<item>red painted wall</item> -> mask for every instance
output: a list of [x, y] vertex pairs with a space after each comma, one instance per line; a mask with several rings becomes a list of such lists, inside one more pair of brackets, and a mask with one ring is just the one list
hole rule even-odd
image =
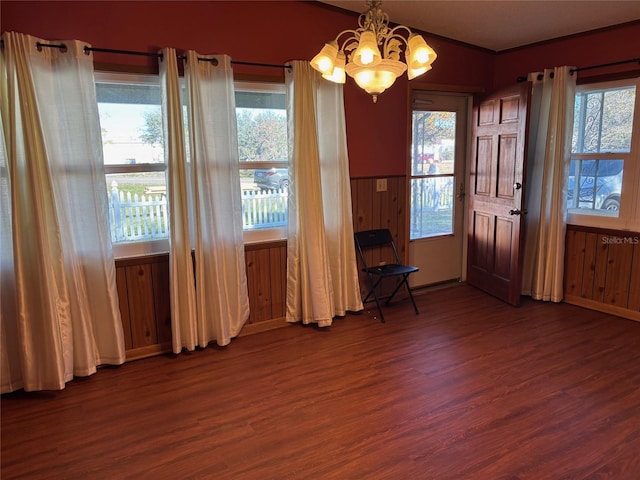
[[[583, 67], [616, 62], [640, 57], [640, 21], [604, 29], [551, 41], [528, 47], [497, 54], [495, 61], [494, 82], [494, 87], [499, 88], [514, 83], [519, 76], [525, 76], [530, 72], [540, 71], [557, 66], [566, 66]], [[578, 78], [583, 79], [593, 76], [640, 69], [640, 65], [636, 63], [601, 69], [578, 72]]]
[[[227, 53], [235, 60], [279, 64], [294, 59], [311, 59], [326, 41], [333, 39], [339, 31], [357, 26], [357, 15], [315, 2], [289, 1], [26, 1], [1, 0], [0, 5], [0, 30], [26, 33], [48, 40], [81, 39], [97, 47], [155, 52], [163, 47], [173, 47], [180, 51], [192, 49], [202, 53]], [[585, 66], [640, 57], [640, 21], [611, 28], [497, 54], [424, 33], [425, 37], [439, 54], [432, 70], [413, 82], [464, 87], [476, 87], [489, 90], [511, 84], [529, 72], [561, 65]], [[407, 172], [408, 107], [409, 83], [404, 75], [373, 104], [370, 96], [358, 88], [350, 78], [345, 86], [345, 104], [351, 177], [403, 175]], [[95, 62], [155, 68], [157, 60], [148, 58], [94, 53]], [[278, 69], [259, 69], [235, 66], [235, 72], [262, 75], [282, 75]], [[627, 65], [621, 67], [581, 72], [580, 78], [640, 67]]]
[[[59, 1], [24, 1], [2, 0], [0, 4], [0, 30], [25, 33], [48, 40], [77, 39], [85, 41], [96, 47], [154, 52], [164, 47], [175, 47], [179, 52], [190, 49], [203, 53], [227, 53], [236, 61], [282, 64], [291, 59], [311, 59], [326, 41], [332, 40], [341, 30], [357, 27], [357, 15], [314, 2], [292, 1]], [[361, 90], [349, 78], [345, 87], [345, 104], [351, 177], [402, 175], [407, 171], [407, 137], [408, 81], [405, 76], [380, 96], [377, 104], [373, 104], [370, 96]], [[417, 79], [422, 82], [490, 88], [493, 78], [493, 53], [427, 35], [426, 39], [439, 54], [432, 71]], [[94, 53], [94, 62], [154, 67], [157, 60], [141, 57]], [[233, 67], [236, 72], [263, 75], [283, 74], [279, 70]]]

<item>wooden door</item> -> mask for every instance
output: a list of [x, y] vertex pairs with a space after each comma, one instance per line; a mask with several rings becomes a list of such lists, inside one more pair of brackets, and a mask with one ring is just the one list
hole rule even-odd
[[525, 82], [489, 95], [474, 105], [472, 135], [472, 154], [470, 167], [468, 256], [467, 277], [468, 283], [485, 291], [513, 305], [519, 305], [520, 301], [523, 228], [525, 171], [528, 118], [531, 84]]

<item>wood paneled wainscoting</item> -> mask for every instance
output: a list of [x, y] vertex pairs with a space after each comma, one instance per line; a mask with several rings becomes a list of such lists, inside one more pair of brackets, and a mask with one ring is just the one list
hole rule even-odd
[[602, 229], [570, 225], [567, 227], [566, 240], [564, 288], [565, 302], [613, 314], [640, 322], [640, 233], [636, 232]]
[[[171, 322], [169, 280], [169, 254], [156, 255], [116, 260], [116, 274], [120, 308], [125, 340], [127, 360], [138, 359], [171, 351]], [[250, 317], [241, 334], [250, 334], [285, 324], [286, 241], [281, 241], [255, 245], [246, 245], [245, 252], [250, 306], [251, 312]]]
[[250, 306], [250, 316], [249, 320], [242, 330], [242, 334], [249, 334], [285, 325], [287, 258], [287, 245], [285, 240], [245, 246], [245, 258], [247, 273], [248, 290]]
[[[117, 285], [128, 360], [136, 359], [171, 351], [171, 330], [169, 280], [169, 258], [167, 253], [149, 256], [116, 260]], [[245, 256], [250, 306], [250, 318], [242, 331], [241, 336], [287, 325], [285, 319], [286, 297], [286, 240], [245, 245]], [[376, 188], [379, 178], [367, 178], [351, 179], [354, 231], [377, 228], [389, 228], [393, 235], [401, 257], [405, 262], [408, 257], [408, 238], [406, 224], [407, 181], [405, 177], [386, 177], [386, 190], [380, 191]], [[393, 261], [392, 251], [382, 249], [378, 252], [371, 252], [369, 262]], [[390, 281], [381, 292], [382, 296], [391, 293], [394, 286]], [[361, 289], [364, 294], [366, 287], [365, 277], [361, 275]]]
[[140, 358], [166, 352], [171, 350], [171, 327], [169, 281], [169, 259], [168, 254], [163, 254], [134, 258], [120, 259], [116, 260], [116, 277], [120, 309], [125, 341], [127, 360]]
[[[402, 175], [382, 178], [365, 178], [351, 179], [351, 188], [354, 232], [364, 230], [386, 228], [390, 230], [394, 238], [400, 258], [404, 263], [408, 263], [408, 249], [409, 241], [407, 224], [408, 218], [407, 207], [407, 178]], [[395, 258], [390, 246], [367, 252], [367, 264], [376, 265], [381, 262], [394, 263]], [[397, 283], [394, 279], [382, 283], [379, 292], [382, 296], [390, 295]], [[360, 288], [363, 297], [368, 291], [365, 275], [360, 271]], [[382, 180], [386, 186], [382, 191], [377, 188], [378, 180]], [[397, 298], [401, 298], [407, 294], [402, 290], [397, 293]], [[358, 258], [358, 269], [362, 267]]]

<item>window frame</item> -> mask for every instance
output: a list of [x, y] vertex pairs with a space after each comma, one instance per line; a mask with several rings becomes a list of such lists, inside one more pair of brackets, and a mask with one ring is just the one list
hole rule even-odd
[[[425, 101], [421, 99], [420, 91], [414, 91], [410, 115], [410, 129], [411, 143], [409, 163], [409, 190], [408, 194], [410, 199], [408, 211], [409, 215], [409, 239], [410, 243], [428, 242], [446, 237], [454, 237], [456, 233], [456, 209], [459, 208], [455, 201], [456, 197], [455, 189], [457, 176], [460, 175], [456, 171], [460, 146], [458, 141], [463, 133], [459, 130], [462, 126], [459, 109], [442, 99], [435, 105], [431, 100]], [[452, 157], [451, 163], [453, 168], [451, 172], [441, 172], [439, 166], [434, 162], [435, 168], [433, 172], [416, 172], [415, 167], [415, 160], [414, 155], [435, 159], [435, 151], [433, 156], [425, 153], [418, 154], [415, 136], [415, 118], [416, 112], [425, 112], [435, 114], [450, 113], [454, 115], [454, 126], [453, 133], [455, 142], [451, 151]], [[413, 211], [414, 181], [421, 181], [434, 182], [434, 192], [447, 184], [452, 190], [452, 205], [450, 217], [452, 229], [448, 232], [440, 232], [413, 237], [411, 225], [415, 215]], [[448, 95], [453, 98], [459, 95]], [[448, 94], [442, 94], [443, 98]]]
[[[243, 229], [243, 234], [244, 244], [247, 245], [286, 240], [287, 236], [287, 225], [279, 227], [252, 229]], [[283, 81], [247, 80], [235, 80], [234, 85], [235, 91], [263, 92], [267, 92], [286, 94], [286, 89]], [[239, 171], [248, 170], [278, 168], [289, 168], [288, 159], [285, 161], [239, 161]], [[287, 113], [285, 107], [285, 115]]]
[[[596, 90], [618, 89], [624, 87], [635, 86], [635, 97], [632, 133], [629, 152], [575, 153], [571, 153], [571, 160], [597, 160], [608, 161], [621, 159], [624, 163], [620, 196], [620, 206], [617, 217], [608, 216], [605, 211], [570, 209], [567, 204], [567, 224], [623, 230], [631, 230], [640, 231], [640, 77], [634, 77], [628, 79], [596, 82], [583, 84], [576, 87], [576, 94]], [[564, 185], [567, 189], [569, 179], [568, 175]], [[565, 202], [569, 199], [565, 191]], [[573, 136], [573, 129], [568, 134]]]
[[[169, 234], [166, 238], [143, 240], [134, 242], [112, 243], [112, 249], [114, 257], [118, 259], [158, 254], [169, 252]], [[160, 87], [160, 75], [105, 71], [96, 70], [94, 73], [94, 83], [127, 84], [150, 85]], [[155, 172], [164, 172], [166, 185], [167, 164], [164, 160], [162, 163], [116, 164], [104, 164], [104, 171], [105, 175], [112, 174], [125, 174]], [[108, 230], [111, 233], [111, 225], [107, 224]], [[109, 191], [109, 184], [106, 189]]]

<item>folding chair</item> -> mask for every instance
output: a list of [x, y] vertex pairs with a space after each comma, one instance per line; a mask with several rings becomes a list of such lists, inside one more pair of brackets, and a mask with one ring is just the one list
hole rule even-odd
[[[384, 278], [395, 277], [401, 276], [402, 279], [385, 303], [385, 306], [391, 301], [402, 285], [406, 286], [408, 293], [416, 314], [419, 313], [410, 288], [407, 281], [410, 274], [419, 270], [419, 267], [401, 264], [398, 252], [392, 237], [391, 232], [387, 229], [377, 229], [357, 232], [354, 233], [356, 246], [363, 265], [362, 271], [366, 273], [368, 280], [372, 286], [362, 303], [366, 303], [370, 296], [373, 295], [383, 324], [385, 321], [376, 289]], [[368, 266], [366, 260], [364, 252], [368, 249], [389, 246], [393, 249], [396, 263], [392, 264], [386, 264], [375, 266]]]

